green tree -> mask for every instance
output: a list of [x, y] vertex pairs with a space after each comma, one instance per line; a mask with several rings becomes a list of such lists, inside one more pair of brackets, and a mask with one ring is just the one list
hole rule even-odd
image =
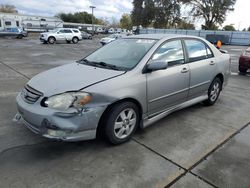
[[146, 27], [154, 20], [155, 16], [155, 10], [154, 1], [152, 0], [133, 0], [133, 9], [131, 13], [131, 16], [132, 24], [136, 26], [143, 25], [141, 26]]
[[18, 13], [18, 11], [17, 11], [15, 6], [13, 5], [5, 4], [1, 4], [0, 7], [0, 12], [9, 13]]
[[[92, 23], [92, 14], [90, 14], [84, 11], [85, 12], [77, 12], [73, 14], [71, 13], [65, 14], [67, 13], [60, 13], [56, 15], [58, 17], [64, 21], [65, 22], [81, 23], [85, 23], [90, 24]], [[98, 25], [99, 21], [95, 16], [93, 19], [93, 23]]]
[[184, 19], [180, 19], [177, 23], [177, 28], [179, 29], [194, 30], [195, 30], [195, 25], [193, 23], [189, 22]]
[[164, 28], [177, 27], [177, 23], [180, 19], [179, 20], [180, 14], [180, 5], [179, 0], [155, 0], [155, 14], [154, 27], [159, 28]]
[[235, 27], [232, 25], [227, 25], [223, 27], [223, 30], [228, 31], [236, 31]]
[[120, 20], [120, 26], [125, 29], [131, 29], [132, 28], [132, 24], [131, 17], [129, 14], [123, 14]]
[[224, 21], [225, 21], [227, 12], [232, 11], [235, 9], [233, 8], [236, 2], [236, 0], [183, 0], [183, 2], [191, 6], [192, 8], [191, 14], [195, 17], [199, 17], [204, 19], [205, 20], [205, 24], [201, 27], [204, 29], [208, 30], [212, 30], [216, 28], [217, 24], [221, 25]]

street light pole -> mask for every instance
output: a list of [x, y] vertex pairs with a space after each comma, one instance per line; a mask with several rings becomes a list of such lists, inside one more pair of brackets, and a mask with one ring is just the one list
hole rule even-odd
[[94, 8], [97, 8], [94, 6], [90, 6], [88, 7], [92, 9], [92, 31], [94, 35], [94, 26], [93, 22], [94, 16]]

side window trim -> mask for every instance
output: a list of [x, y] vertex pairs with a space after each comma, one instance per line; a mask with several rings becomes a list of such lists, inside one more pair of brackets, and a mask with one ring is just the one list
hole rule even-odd
[[[156, 52], [163, 46], [167, 43], [175, 41], [180, 41], [181, 43], [183, 54], [183, 63], [179, 63], [168, 67], [170, 68], [182, 65], [186, 63], [186, 60], [184, 47], [182, 43], [182, 38], [174, 38], [172, 39], [168, 39], [161, 43], [159, 46], [153, 53], [149, 59], [149, 61], [152, 60], [153, 57]], [[147, 61], [146, 65], [148, 63]], [[175, 61], [170, 61], [173, 62]]]
[[[185, 52], [186, 58], [186, 62], [189, 63], [195, 62], [198, 61], [207, 59], [215, 57], [214, 56], [214, 54], [210, 47], [203, 41], [199, 39], [195, 38], [184, 38], [183, 41], [185, 48], [186, 54]], [[202, 56], [193, 58], [192, 59], [191, 61], [188, 54], [188, 51], [187, 46], [185, 41], [188, 41], [186, 40], [191, 40], [198, 41], [204, 44], [204, 45], [206, 49], [206, 56]], [[211, 57], [209, 57], [208, 52], [209, 49], [211, 53]]]

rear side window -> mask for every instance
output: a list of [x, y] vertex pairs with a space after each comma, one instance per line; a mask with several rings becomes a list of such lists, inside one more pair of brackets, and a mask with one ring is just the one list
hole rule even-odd
[[181, 40], [175, 40], [173, 41], [167, 42], [164, 44], [159, 48], [158, 48], [153, 56], [152, 60], [157, 60], [161, 61], [168, 62], [168, 66], [172, 66], [184, 63], [184, 55]]
[[73, 30], [74, 33], [79, 33], [79, 31], [77, 30]]
[[213, 53], [212, 52], [205, 43], [202, 42], [198, 40], [185, 40], [186, 48], [187, 46], [187, 51], [189, 59], [189, 62], [191, 62], [205, 59], [213, 57]]

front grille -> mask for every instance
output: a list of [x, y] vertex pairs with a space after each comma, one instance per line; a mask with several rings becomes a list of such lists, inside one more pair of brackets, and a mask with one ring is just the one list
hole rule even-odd
[[21, 95], [25, 101], [32, 104], [36, 102], [36, 101], [44, 94], [36, 90], [28, 85], [26, 85], [23, 89], [21, 93]]

